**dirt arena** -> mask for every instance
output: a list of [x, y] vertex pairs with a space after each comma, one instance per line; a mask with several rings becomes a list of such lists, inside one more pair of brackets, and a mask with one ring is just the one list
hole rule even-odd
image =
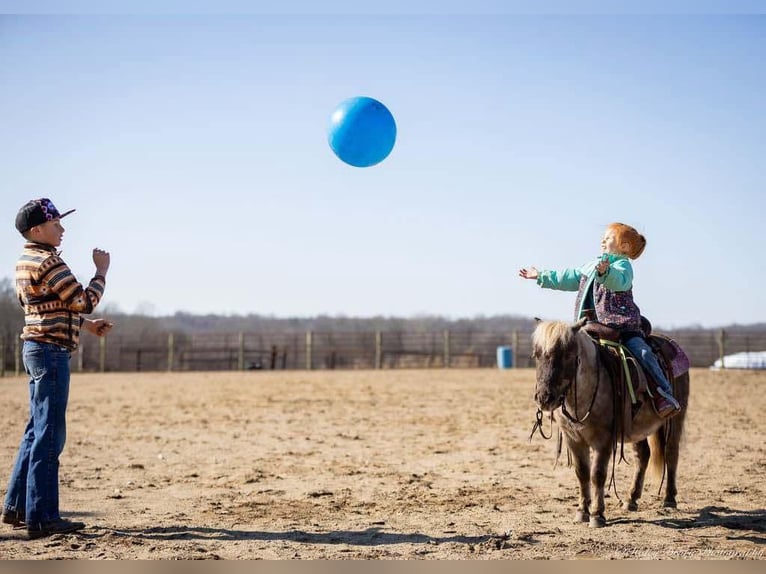
[[[61, 462], [61, 499], [63, 515], [89, 524], [84, 532], [27, 542], [23, 531], [0, 526], [0, 557], [7, 559], [269, 559], [765, 559], [766, 554], [766, 372], [693, 370], [691, 400], [679, 475], [678, 510], [661, 509], [656, 482], [649, 480], [638, 512], [623, 511], [614, 493], [607, 500], [607, 528], [593, 529], [572, 522], [577, 496], [574, 472], [565, 463], [554, 469], [554, 440], [528, 439], [534, 419], [533, 370], [440, 370], [114, 374], [74, 374], [71, 385], [67, 443]], [[0, 378], [0, 485], [3, 495], [27, 413], [27, 384], [22, 377]], [[624, 463], [617, 466], [618, 494], [626, 498], [632, 467]]]

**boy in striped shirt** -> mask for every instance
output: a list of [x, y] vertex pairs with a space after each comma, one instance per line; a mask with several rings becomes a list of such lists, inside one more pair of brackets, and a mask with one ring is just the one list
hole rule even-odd
[[30, 539], [83, 529], [85, 524], [63, 519], [59, 511], [59, 458], [64, 446], [66, 435], [65, 419], [70, 379], [69, 361], [71, 352], [78, 348], [81, 328], [103, 337], [113, 325], [103, 319], [90, 320], [81, 315], [91, 313], [101, 300], [110, 263], [110, 253], [97, 248], [92, 251], [96, 272], [86, 287], [79, 283], [56, 249], [61, 244], [64, 230], [60, 220], [75, 210], [60, 213], [48, 198], [28, 201], [16, 215], [16, 228], [27, 241], [16, 266], [16, 293], [25, 313], [25, 324], [22, 334], [24, 367], [30, 378], [30, 417], [25, 429], [11, 476], [0, 521], [18, 527], [25, 526]]

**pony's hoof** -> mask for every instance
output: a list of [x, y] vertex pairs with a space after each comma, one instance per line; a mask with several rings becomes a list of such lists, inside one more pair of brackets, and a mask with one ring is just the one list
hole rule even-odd
[[601, 528], [606, 525], [606, 521], [604, 517], [599, 515], [600, 516], [595, 516], [591, 517], [589, 523], [589, 527], [594, 528]]
[[625, 510], [632, 511], [637, 511], [638, 509], [638, 505], [636, 501], [629, 501], [624, 503], [623, 502], [623, 507]]
[[677, 508], [677, 504], [675, 500], [665, 500], [663, 503], [663, 507], [666, 508]]
[[574, 521], [577, 523], [586, 523], [590, 521], [590, 516], [588, 512], [585, 512], [581, 510], [578, 510], [575, 515], [575, 517]]

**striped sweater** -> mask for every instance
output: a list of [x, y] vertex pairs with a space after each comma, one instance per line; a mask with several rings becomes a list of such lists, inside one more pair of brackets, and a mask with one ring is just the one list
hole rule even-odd
[[16, 266], [16, 293], [25, 314], [25, 325], [21, 336], [22, 340], [32, 340], [56, 344], [73, 351], [78, 347], [82, 321], [81, 314], [91, 313], [103, 296], [105, 285], [105, 277], [96, 275], [85, 288], [79, 283], [66, 263], [60, 257], [53, 246], [27, 242]]

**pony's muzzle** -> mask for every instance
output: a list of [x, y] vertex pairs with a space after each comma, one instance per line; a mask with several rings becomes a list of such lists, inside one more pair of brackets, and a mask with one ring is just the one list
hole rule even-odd
[[547, 391], [537, 392], [536, 391], [534, 399], [537, 405], [541, 410], [546, 411], [553, 411], [560, 405], [561, 399], [560, 397], [556, 397], [546, 390]]
[[550, 385], [540, 386], [535, 392], [534, 399], [537, 405], [541, 410], [549, 412], [559, 408], [563, 403], [565, 398], [564, 394], [554, 394], [551, 390]]

